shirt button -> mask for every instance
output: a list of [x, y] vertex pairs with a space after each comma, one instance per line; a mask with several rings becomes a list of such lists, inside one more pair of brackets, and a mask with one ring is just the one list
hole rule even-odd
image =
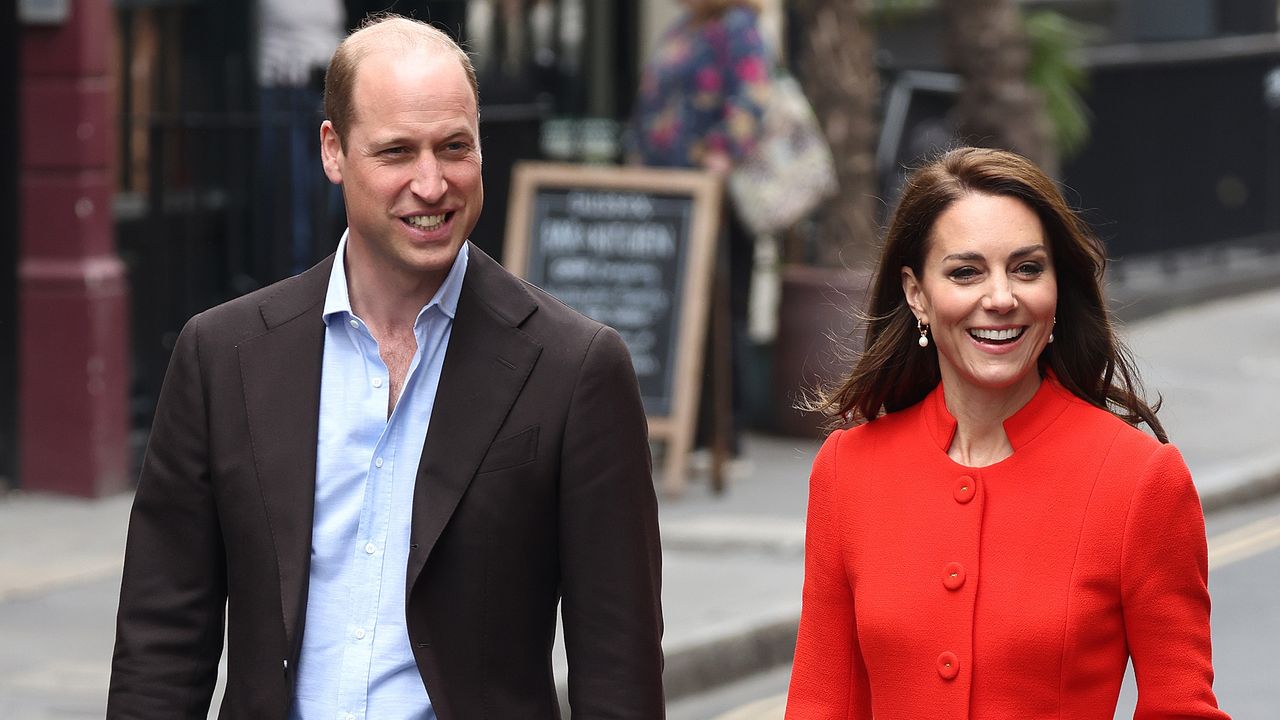
[[359, 322], [355, 319], [350, 319], [349, 322], [350, 326], [354, 328], [359, 328]]
[[382, 468], [384, 463], [383, 458], [379, 457], [375, 459], [375, 466], [378, 468]]
[[360, 628], [355, 631], [355, 635], [356, 639], [361, 640], [365, 638], [366, 634], [365, 630], [362, 628]]
[[957, 676], [959, 672], [959, 662], [957, 656], [951, 652], [943, 652], [939, 657], [937, 662], [939, 675], [945, 680], [954, 680]]
[[976, 480], [968, 476], [961, 476], [957, 481], [954, 487], [954, 497], [956, 501], [961, 504], [967, 504], [972, 500], [976, 493]]
[[372, 384], [374, 388], [382, 388], [383, 381], [380, 377], [376, 377], [372, 380]]
[[966, 578], [966, 573], [964, 567], [959, 563], [952, 562], [945, 566], [942, 580], [945, 587], [949, 590], [954, 591], [959, 589], [964, 585]]
[[344, 720], [355, 720], [356, 716], [352, 713], [346, 713], [344, 717]]
[[365, 552], [368, 554], [373, 554], [376, 550], [375, 546], [371, 541], [365, 545]]

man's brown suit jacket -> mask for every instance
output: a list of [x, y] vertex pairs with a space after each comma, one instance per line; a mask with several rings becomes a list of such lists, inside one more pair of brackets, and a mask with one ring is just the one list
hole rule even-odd
[[[659, 542], [645, 418], [628, 353], [616, 332], [584, 317], [511, 275], [473, 245], [418, 473], [413, 502], [406, 594], [407, 625], [417, 665], [440, 720], [559, 718], [551, 661], [557, 604], [561, 602], [574, 719], [663, 717]], [[130, 522], [107, 715], [111, 718], [206, 718], [226, 631], [227, 683], [220, 718], [287, 718], [305, 618], [312, 530], [324, 327], [322, 309], [333, 257], [300, 275], [201, 313], [189, 321], [179, 337], [162, 390]]]

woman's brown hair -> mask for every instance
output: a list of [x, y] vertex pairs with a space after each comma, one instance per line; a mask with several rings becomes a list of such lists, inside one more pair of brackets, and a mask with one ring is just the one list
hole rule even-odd
[[1106, 261], [1103, 244], [1067, 204], [1056, 184], [1029, 160], [1008, 151], [969, 147], [952, 150], [915, 171], [907, 181], [889, 225], [875, 273], [867, 312], [864, 349], [857, 357], [851, 374], [843, 383], [820, 394], [813, 407], [837, 418], [837, 424], [875, 420], [880, 414], [906, 408], [922, 400], [940, 381], [936, 347], [919, 348], [915, 317], [906, 303], [901, 280], [902, 267], [909, 267], [920, 277], [932, 229], [939, 216], [956, 200], [973, 193], [1012, 197], [1025, 203], [1040, 219], [1052, 254], [1058, 290], [1054, 344], [1047, 346], [1039, 358], [1041, 372], [1050, 367], [1062, 385], [1075, 395], [1133, 424], [1146, 423], [1162, 443], [1168, 438], [1156, 415], [1160, 402], [1151, 407], [1142, 398], [1139, 376], [1127, 348], [1119, 341], [1105, 303], [1102, 284]]

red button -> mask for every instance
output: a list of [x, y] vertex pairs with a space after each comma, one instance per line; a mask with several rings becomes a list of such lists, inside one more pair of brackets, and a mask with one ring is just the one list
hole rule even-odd
[[951, 562], [944, 568], [943, 581], [944, 586], [949, 590], [954, 591], [959, 589], [964, 585], [966, 578], [966, 573], [964, 568], [960, 563]]
[[954, 653], [950, 652], [943, 652], [938, 659], [938, 671], [940, 676], [945, 680], [954, 680], [957, 676], [959, 672], [959, 664], [958, 659]]
[[956, 483], [954, 487], [954, 497], [957, 502], [961, 504], [967, 504], [973, 499], [976, 493], [976, 481], [972, 478], [968, 476], [961, 476]]

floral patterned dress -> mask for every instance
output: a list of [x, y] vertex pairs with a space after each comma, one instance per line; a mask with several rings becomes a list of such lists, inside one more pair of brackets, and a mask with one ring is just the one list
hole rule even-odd
[[736, 162], [753, 149], [759, 137], [764, 107], [770, 88], [766, 52], [758, 30], [756, 12], [742, 7], [733, 7], [714, 19], [699, 21], [684, 13], [663, 35], [643, 72], [633, 119], [631, 148], [648, 166], [699, 167], [708, 151], [721, 151]]

